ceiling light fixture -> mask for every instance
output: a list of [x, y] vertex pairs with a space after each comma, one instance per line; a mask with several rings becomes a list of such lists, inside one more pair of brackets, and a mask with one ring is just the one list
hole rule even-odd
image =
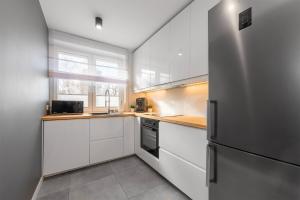
[[103, 27], [103, 21], [101, 17], [96, 17], [95, 19], [95, 23], [96, 29], [101, 30]]

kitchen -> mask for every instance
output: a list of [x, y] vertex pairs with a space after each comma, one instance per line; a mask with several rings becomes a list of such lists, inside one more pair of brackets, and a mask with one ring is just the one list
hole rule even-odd
[[250, 0], [171, 0], [161, 1], [79, 0], [74, 2], [66, 0], [1, 0], [0, 5], [0, 46], [1, 58], [0, 81], [1, 85], [0, 146], [1, 163], [0, 170], [0, 199], [7, 200], [80, 200], [84, 199], [125, 200], [169, 199], [184, 200], [253, 200], [279, 200], [300, 199], [299, 136], [298, 111], [300, 96], [294, 91], [300, 84], [298, 69], [300, 42], [299, 2], [295, 0], [256, 1]]

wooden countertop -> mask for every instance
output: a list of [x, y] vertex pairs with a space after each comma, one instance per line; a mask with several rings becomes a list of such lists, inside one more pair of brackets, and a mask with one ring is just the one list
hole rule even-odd
[[85, 119], [102, 118], [119, 117], [134, 116], [147, 118], [175, 124], [191, 127], [203, 129], [206, 129], [207, 125], [206, 118], [202, 117], [194, 116], [158, 116], [153, 114], [141, 113], [136, 113], [127, 112], [119, 114], [103, 115], [82, 114], [80, 115], [47, 115], [43, 117], [42, 118], [43, 121], [53, 121], [64, 120]]
[[83, 119], [103, 118], [119, 117], [134, 116], [136, 115], [133, 113], [123, 113], [119, 114], [101, 115], [94, 115], [87, 113], [84, 114], [68, 115], [46, 115], [41, 118], [44, 121], [51, 121], [66, 120]]
[[207, 122], [206, 118], [202, 117], [194, 116], [159, 116], [147, 114], [135, 113], [135, 116], [147, 118], [153, 119], [161, 121], [175, 124], [192, 127], [196, 128], [205, 129], [207, 128]]

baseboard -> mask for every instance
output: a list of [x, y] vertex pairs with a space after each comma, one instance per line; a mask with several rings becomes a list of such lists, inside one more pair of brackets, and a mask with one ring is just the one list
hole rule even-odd
[[36, 187], [35, 191], [31, 199], [32, 200], [37, 200], [38, 194], [42, 185], [43, 181], [43, 177], [41, 177], [37, 186]]

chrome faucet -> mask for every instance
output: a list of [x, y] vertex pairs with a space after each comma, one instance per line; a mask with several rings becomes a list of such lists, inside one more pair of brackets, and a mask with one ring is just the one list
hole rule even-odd
[[[110, 91], [108, 88], [105, 92], [105, 107], [107, 108], [108, 106], [108, 113], [109, 115], [111, 111], [110, 106]], [[108, 96], [108, 101], [107, 99]]]

